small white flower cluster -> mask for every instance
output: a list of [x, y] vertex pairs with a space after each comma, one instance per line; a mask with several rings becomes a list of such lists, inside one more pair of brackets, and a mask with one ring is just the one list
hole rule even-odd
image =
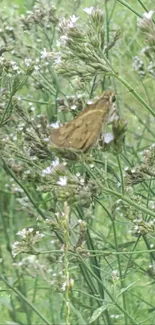
[[78, 172], [77, 174], [76, 172], [76, 176], [78, 179], [78, 183], [79, 181], [80, 185], [84, 185], [85, 184], [85, 180], [82, 176], [81, 178], [81, 174]]
[[70, 278], [69, 281], [67, 281], [63, 282], [61, 289], [62, 291], [66, 291], [67, 289], [71, 290], [73, 288], [74, 284], [74, 279]]
[[66, 176], [60, 176], [57, 182], [58, 185], [62, 186], [66, 186], [67, 184], [67, 182], [68, 180]]
[[40, 241], [45, 235], [41, 233], [39, 232], [41, 231], [35, 231], [34, 228], [29, 228], [27, 229], [25, 228], [23, 229], [16, 234], [21, 237], [22, 241], [21, 242], [17, 241], [12, 244], [12, 253], [13, 257], [17, 256], [18, 254], [23, 252], [27, 252], [31, 249], [33, 249], [33, 245]]
[[117, 314], [113, 314], [109, 316], [111, 317], [109, 318], [116, 319], [120, 318], [121, 315]]
[[26, 257], [25, 257], [20, 261], [16, 263], [13, 263], [13, 267], [14, 266], [17, 268], [21, 268], [33, 266], [34, 268], [34, 264], [35, 266], [37, 261], [38, 263], [37, 258], [35, 255], [30, 255]]
[[87, 7], [82, 10], [87, 13], [89, 15], [91, 15], [94, 9], [94, 7], [90, 6], [92, 7]]
[[59, 27], [64, 31], [62, 32], [67, 32], [68, 30], [76, 27], [76, 23], [79, 18], [80, 17], [76, 17], [75, 15], [72, 16], [68, 18], [70, 19], [67, 19], [63, 17], [60, 23], [59, 22]]
[[55, 129], [59, 128], [60, 126], [60, 121], [57, 120], [55, 123], [51, 123], [49, 126]]
[[45, 176], [51, 174], [54, 168], [59, 165], [60, 162], [58, 157], [56, 157], [56, 158], [51, 164], [51, 165], [46, 168], [42, 170], [42, 176]]
[[155, 12], [154, 10], [150, 10], [149, 12], [145, 12], [143, 15], [143, 17], [149, 20], [153, 18], [152, 17]]
[[150, 28], [152, 29], [153, 25], [152, 24], [152, 19], [153, 15], [155, 12], [154, 10], [150, 10], [152, 11], [146, 12], [142, 15], [142, 18], [138, 18], [137, 21], [137, 26], [143, 31], [147, 32], [151, 29]]
[[23, 251], [24, 251], [24, 248], [23, 243], [19, 242], [20, 241], [15, 241], [12, 245], [12, 256], [15, 257], [16, 256]]
[[105, 133], [104, 136], [104, 143], [108, 144], [115, 139], [114, 138], [114, 137], [112, 133]]
[[90, 6], [92, 7], [87, 7], [82, 10], [87, 14], [87, 15], [92, 16], [92, 15], [98, 13], [96, 14], [103, 15], [103, 10], [102, 10], [98, 7], [94, 7]]
[[23, 229], [16, 234], [18, 235], [23, 239], [25, 239], [31, 236], [33, 237], [33, 241], [36, 242], [37, 242], [45, 236], [44, 234], [40, 233], [40, 231], [35, 231], [34, 228], [29, 228], [27, 229], [25, 228]]
[[45, 47], [41, 52], [41, 59], [44, 59], [48, 57], [48, 53]]
[[29, 68], [33, 67], [36, 73], [40, 70], [40, 64], [39, 66], [40, 62], [39, 58], [36, 58], [36, 60], [32, 60], [31, 58], [25, 58], [24, 62], [26, 67]]
[[18, 62], [12, 61], [10, 63], [12, 67], [12, 68], [17, 74], [21, 74], [21, 71], [19, 65], [16, 63]]
[[113, 269], [112, 274], [113, 281], [119, 280], [119, 274], [118, 270], [114, 270]]
[[17, 232], [17, 236], [18, 235], [24, 239], [35, 230], [32, 228], [25, 229], [27, 228], [25, 228], [21, 230], [22, 231]]
[[134, 70], [138, 72], [140, 76], [144, 76], [145, 75], [144, 66], [144, 62], [137, 56], [136, 55], [133, 59], [133, 61], [132, 66]]

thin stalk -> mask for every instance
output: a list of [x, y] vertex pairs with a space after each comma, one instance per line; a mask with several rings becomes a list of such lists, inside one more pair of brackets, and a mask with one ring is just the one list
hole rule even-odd
[[109, 291], [104, 285], [103, 281], [100, 280], [91, 269], [87, 266], [85, 261], [81, 258], [81, 256], [78, 257], [82, 260], [83, 265], [84, 264], [88, 271], [97, 281], [104, 289], [104, 290], [114, 304], [119, 310], [123, 312], [123, 314], [127, 314], [126, 315], [130, 320], [131, 322], [132, 320], [132, 325], [138, 325], [138, 324], [132, 316], [130, 316], [130, 314], [122, 307], [120, 305], [114, 298], [113, 296]]
[[[104, 185], [99, 181], [97, 182], [100, 187], [104, 189], [102, 190], [107, 193], [111, 194], [116, 197], [120, 199], [122, 199], [122, 201], [126, 202], [131, 206], [135, 207], [138, 210], [144, 212], [149, 215], [153, 217], [155, 217], [155, 212], [154, 212], [151, 210], [143, 206], [139, 205], [135, 202], [124, 195], [123, 195], [120, 193], [114, 191], [106, 187], [104, 187]], [[94, 179], [95, 177], [86, 164], [83, 164], [88, 171], [89, 173], [93, 178]], [[95, 195], [94, 197], [96, 198]]]
[[[122, 83], [137, 99], [147, 110], [148, 111], [155, 117], [155, 112], [142, 98], [126, 80], [119, 75], [119, 74], [114, 68], [110, 62], [104, 54], [103, 56], [104, 60], [107, 65], [110, 69], [111, 71], [110, 75], [114, 77]], [[100, 61], [101, 61], [99, 57], [97, 55], [96, 58]], [[103, 65], [103, 69], [104, 71], [104, 67]]]
[[116, 6], [117, 0], [115, 0], [115, 1], [112, 8], [111, 13], [109, 15], [109, 22], [111, 20]]
[[142, 15], [140, 14], [134, 9], [125, 1], [121, 0], [117, 0], [117, 1], [126, 7], [135, 14], [139, 17], [142, 18]]
[[[122, 291], [125, 287], [125, 281], [123, 277], [121, 266], [120, 256], [118, 255], [117, 254], [117, 259], [119, 271], [120, 277], [121, 287]], [[115, 225], [115, 221], [113, 220], [112, 219], [112, 224], [113, 228], [114, 238], [116, 250], [117, 251], [119, 250], [118, 247], [117, 237]], [[127, 306], [125, 293], [123, 290], [122, 294], [123, 306], [124, 310], [127, 310]], [[127, 315], [125, 312], [124, 316], [125, 320], [125, 324], [127, 325], [128, 321], [127, 319]]]
[[145, 11], [148, 12], [149, 11], [142, 1], [140, 0], [138, 0], [138, 1]]
[[[100, 269], [100, 265], [97, 258], [95, 254], [94, 255], [91, 259], [91, 263], [93, 271], [100, 280], [101, 281], [103, 281], [101, 276]], [[93, 251], [95, 248], [94, 249], [94, 244], [92, 240], [91, 236], [89, 232], [89, 229], [87, 229], [86, 238], [88, 249]], [[98, 285], [98, 293], [102, 298], [102, 299], [106, 298], [104, 296], [104, 291], [102, 286]], [[108, 310], [105, 310], [105, 316], [107, 320], [108, 325], [110, 321], [109, 313]], [[77, 207], [77, 212], [78, 212], [82, 220], [83, 218], [83, 214], [80, 207], [78, 209]]]
[[26, 82], [28, 78], [28, 76], [25, 76], [23, 80], [21, 81], [16, 90], [12, 90], [12, 92], [11, 92], [9, 100], [6, 108], [0, 122], [0, 126], [4, 124], [2, 123], [5, 123], [5, 118], [9, 110], [12, 103], [12, 99], [13, 97], [20, 88], [22, 88], [22, 87]]
[[32, 204], [40, 215], [41, 215], [44, 220], [46, 219], [46, 216], [44, 214], [37, 205], [28, 191], [25, 187], [17, 178], [10, 168], [8, 166], [3, 158], [1, 157], [4, 167], [5, 170], [15, 181], [23, 190], [29, 199]]
[[116, 74], [115, 72], [114, 77], [122, 83], [137, 99], [155, 118], [155, 111], [152, 110], [152, 109], [141, 97], [134, 89], [131, 85], [130, 87], [130, 83], [129, 85], [127, 81], [126, 83], [126, 80], [121, 77], [117, 72]]
[[68, 252], [69, 248], [69, 208], [66, 202], [65, 202], [64, 206], [64, 210], [65, 212], [63, 226], [64, 224], [64, 267], [65, 283], [66, 287], [65, 288], [65, 292], [66, 310], [66, 325], [70, 325], [70, 281], [69, 264]]
[[104, 190], [105, 192], [113, 195], [120, 199], [122, 199], [122, 201], [126, 202], [131, 206], [135, 207], [138, 210], [144, 212], [153, 217], [155, 217], [155, 212], [153, 212], [153, 211], [149, 209], [144, 207], [144, 206], [139, 205], [132, 200], [125, 196], [108, 188], [105, 188], [104, 186]]
[[125, 193], [124, 187], [124, 183], [123, 170], [122, 170], [120, 157], [121, 156], [117, 155], [117, 159], [120, 172], [121, 184], [122, 195], [126, 194]]
[[2, 117], [0, 122], [0, 126], [2, 126], [5, 120], [5, 118], [8, 112], [12, 102], [12, 100], [14, 93], [11, 93], [7, 106]]
[[[105, 1], [105, 19], [106, 33], [106, 46], [108, 46], [109, 42], [110, 38], [109, 40], [109, 21], [108, 6], [107, 1]], [[108, 50], [106, 53], [106, 54], [107, 59], [109, 55], [108, 54]]]
[[42, 315], [42, 311], [40, 314], [40, 311], [37, 309], [36, 308], [33, 304], [29, 302], [27, 298], [18, 290], [9, 284], [9, 283], [4, 277], [0, 275], [0, 280], [2, 280], [12, 291], [26, 303], [40, 318], [41, 319], [46, 323], [44, 324], [51, 325], [51, 323]]
[[[128, 260], [128, 262], [123, 276], [125, 279], [129, 266], [132, 259], [132, 255], [131, 255]], [[133, 250], [133, 254], [139, 241], [140, 237], [138, 237], [134, 245]]]

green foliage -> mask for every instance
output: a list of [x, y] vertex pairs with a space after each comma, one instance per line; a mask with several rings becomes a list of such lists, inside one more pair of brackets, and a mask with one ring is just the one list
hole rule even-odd
[[[0, 52], [0, 77], [1, 87], [0, 110], [0, 175], [1, 185], [0, 190], [1, 248], [0, 252], [1, 286], [0, 304], [1, 322], [19, 324], [93, 324], [154, 324], [155, 311], [154, 286], [155, 270], [154, 225], [155, 219], [154, 182], [155, 174], [154, 90], [155, 28], [152, 1], [106, 1], [102, 2], [90, 1], [42, 1], [9, 2], [1, 7]], [[84, 108], [87, 103], [94, 100], [104, 89], [111, 89], [117, 93], [117, 119], [107, 126], [99, 142], [86, 154], [73, 150], [55, 148], [49, 141], [51, 129], [73, 118]]]

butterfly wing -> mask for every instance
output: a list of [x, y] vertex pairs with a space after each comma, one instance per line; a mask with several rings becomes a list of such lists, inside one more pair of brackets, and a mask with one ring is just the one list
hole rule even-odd
[[107, 122], [111, 105], [115, 101], [115, 97], [112, 91], [105, 91], [99, 99], [93, 104], [87, 105], [83, 112], [82, 112], [73, 120], [67, 123], [61, 127], [57, 129], [52, 130], [50, 138], [50, 141], [57, 146], [63, 148], [70, 148], [78, 150], [85, 152], [93, 145], [94, 145], [97, 139], [100, 135], [102, 130], [102, 126], [104, 126]]
[[96, 141], [101, 131], [102, 127], [102, 121], [103, 111], [101, 110], [97, 111], [95, 110], [91, 110], [88, 114], [87, 119], [85, 114], [81, 114], [74, 119], [74, 120], [67, 123], [63, 126], [57, 129], [54, 129], [51, 133], [50, 141], [56, 145], [57, 146], [65, 148], [71, 148], [84, 151], [88, 150], [90, 146], [92, 146]]

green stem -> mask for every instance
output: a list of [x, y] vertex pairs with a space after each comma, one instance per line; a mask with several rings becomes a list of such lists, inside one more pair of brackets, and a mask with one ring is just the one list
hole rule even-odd
[[144, 206], [139, 205], [132, 200], [125, 196], [108, 188], [103, 187], [103, 189], [106, 193], [111, 194], [125, 202], [126, 202], [131, 206], [135, 207], [138, 210], [146, 213], [147, 214], [148, 214], [153, 217], [155, 217], [155, 212], [153, 212], [153, 211], [149, 209], [144, 207]]
[[138, 17], [142, 18], [142, 14], [141, 16], [137, 11], [134, 10], [136, 9], [134, 9], [126, 2], [122, 0], [117, 0], [117, 1], [126, 7], [131, 11], [137, 15]]
[[134, 89], [131, 85], [130, 87], [130, 83], [129, 85], [127, 81], [126, 83], [126, 79], [125, 81], [118, 73], [116, 73], [112, 75], [123, 84], [137, 99], [155, 118], [155, 111], [152, 110], [152, 109], [141, 97]]
[[113, 296], [109, 291], [104, 285], [103, 281], [100, 280], [91, 269], [92, 268], [89, 268], [85, 261], [79, 256], [80, 260], [81, 259], [83, 264], [84, 264], [88, 271], [92, 276], [93, 277], [99, 282], [101, 286], [103, 286], [104, 289], [106, 293], [117, 308], [123, 312], [130, 320], [132, 323], [132, 325], [138, 325], [138, 324], [132, 316], [130, 316], [130, 314], [123, 308], [121, 306], [114, 298]]
[[25, 302], [26, 302], [27, 306], [28, 304], [30, 308], [31, 306], [31, 310], [32, 308], [33, 310], [40, 318], [41, 319], [48, 325], [52, 325], [51, 324], [42, 314], [42, 313], [39, 312], [33, 304], [29, 302], [25, 296], [18, 290], [9, 284], [7, 280], [4, 277], [0, 276], [0, 279], [19, 297]]
[[5, 120], [5, 118], [8, 112], [12, 102], [12, 99], [14, 94], [13, 92], [10, 96], [7, 106], [2, 117], [0, 122], [0, 126], [2, 126]]
[[[110, 75], [117, 79], [118, 80], [131, 92], [144, 107], [155, 117], [155, 111], [153, 110], [152, 109], [142, 98], [126, 80], [119, 75], [119, 74], [114, 68], [111, 63], [104, 54], [103, 57], [103, 58], [105, 62], [110, 69], [111, 71]], [[103, 65], [103, 72], [105, 69], [105, 65], [103, 64], [103, 60], [101, 60], [96, 54], [96, 58], [98, 58], [98, 59]]]
[[64, 209], [65, 213], [63, 225], [64, 227], [64, 272], [66, 285], [65, 290], [66, 311], [66, 325], [69, 325], [70, 323], [70, 281], [69, 264], [68, 252], [69, 248], [69, 208], [66, 202], [64, 205]]
[[[124, 275], [123, 275], [125, 279], [129, 266], [130, 268], [130, 264], [132, 260], [132, 254], [131, 254], [128, 260], [126, 268], [124, 272]], [[139, 238], [141, 237], [138, 237], [134, 245], [133, 249], [133, 253], [135, 253], [135, 250], [137, 245], [139, 241]], [[148, 252], [149, 254], [149, 251]]]
[[[120, 281], [121, 285], [122, 295], [123, 306], [124, 310], [127, 310], [126, 296], [124, 291], [123, 290], [125, 287], [125, 280], [122, 273], [121, 264], [120, 255], [117, 255], [118, 269], [119, 267]], [[119, 251], [117, 239], [116, 229], [115, 225], [115, 221], [114, 219], [112, 223], [113, 227], [114, 238], [116, 250], [117, 252]], [[127, 319], [127, 315], [125, 312], [124, 316], [125, 320], [125, 325], [127, 325], [128, 320]]]
[[138, 0], [138, 1], [146, 12], [150, 11], [146, 8], [146, 7], [141, 0]]
[[123, 171], [121, 165], [120, 157], [121, 156], [117, 155], [117, 159], [120, 172], [121, 184], [122, 194], [123, 196], [125, 192], [124, 187], [124, 182]]
[[4, 168], [6, 171], [15, 181], [23, 190], [29, 199], [32, 204], [40, 215], [41, 215], [44, 220], [46, 219], [46, 216], [44, 214], [37, 205], [30, 194], [29, 193], [27, 189], [25, 187], [17, 178], [10, 168], [8, 166], [3, 158], [1, 158], [4, 166]]
[[[108, 10], [107, 1], [105, 1], [105, 18], [106, 32], [106, 45], [108, 48], [109, 40], [109, 16], [108, 18], [109, 14], [108, 16]], [[106, 53], [106, 57], [108, 58], [108, 50]]]

